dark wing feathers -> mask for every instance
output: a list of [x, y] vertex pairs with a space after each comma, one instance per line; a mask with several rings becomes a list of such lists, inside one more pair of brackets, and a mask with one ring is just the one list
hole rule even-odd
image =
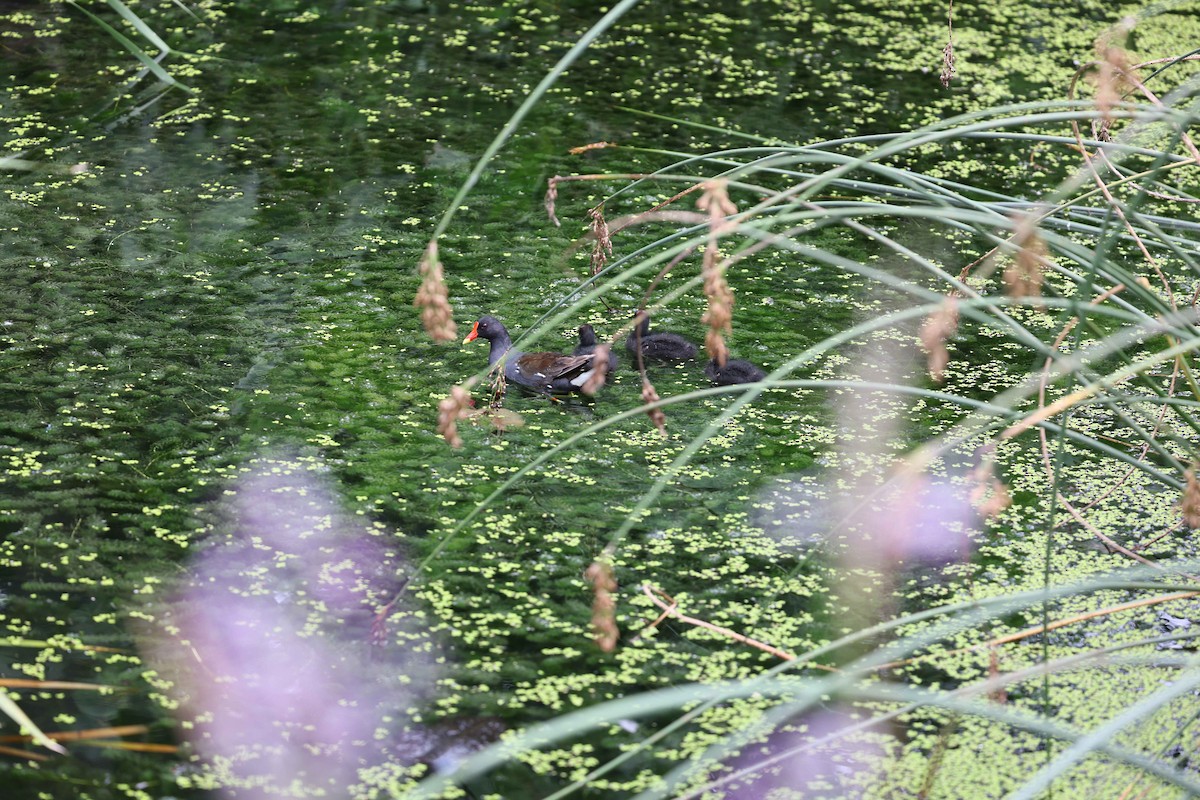
[[561, 377], [570, 377], [581, 373], [590, 367], [594, 356], [589, 354], [575, 356], [548, 352], [539, 352], [524, 354], [517, 362], [522, 373], [532, 376], [537, 375], [550, 380]]

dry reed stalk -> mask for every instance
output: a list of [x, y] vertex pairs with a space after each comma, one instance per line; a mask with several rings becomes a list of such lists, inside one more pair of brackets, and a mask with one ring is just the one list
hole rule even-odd
[[1200, 527], [1200, 486], [1195, 473], [1195, 465], [1185, 471], [1185, 486], [1180, 503], [1182, 516], [1185, 524], [1192, 528]]
[[463, 443], [458, 433], [457, 426], [457, 421], [469, 415], [469, 409], [472, 401], [469, 391], [462, 386], [453, 386], [448, 397], [440, 401], [438, 419], [437, 430], [452, 448], [461, 448]]
[[953, 43], [953, 2], [950, 0], [949, 4], [947, 26], [948, 24], [948, 40], [942, 51], [943, 58], [940, 79], [944, 88], [948, 88], [951, 80], [956, 75], [955, 58]]
[[737, 212], [737, 208], [728, 197], [726, 180], [720, 179], [706, 182], [703, 186], [703, 193], [697, 201], [697, 209], [707, 212], [709, 231], [703, 258], [702, 270], [705, 294], [708, 299], [708, 308], [702, 318], [702, 322], [708, 325], [705, 341], [707, 353], [721, 365], [725, 365], [728, 353], [723, 334], [731, 331], [734, 296], [723, 275], [728, 261], [721, 258], [718, 243], [721, 236], [736, 229], [738, 223], [729, 221], [727, 217]]
[[[693, 617], [686, 615], [679, 611], [677, 602], [665, 592], [648, 584], [643, 584], [642, 592], [657, 606], [664, 611], [654, 625], [669, 616], [691, 625], [705, 629], [761, 650], [784, 660], [795, 661], [796, 656], [771, 645], [751, 638], [727, 628]], [[817, 669], [833, 672], [838, 670], [824, 665], [810, 662], [807, 666]]]
[[998, 705], [1007, 705], [1008, 701], [1008, 697], [1006, 687], [999, 680], [1001, 674], [998, 649], [994, 646], [989, 648], [989, 679], [998, 683], [997, 687], [990, 695], [991, 700]]
[[[124, 736], [143, 735], [149, 732], [148, 726], [139, 724], [127, 724], [129, 725], [114, 726], [82, 730], [58, 731], [48, 731], [44, 733], [49, 740], [61, 742], [68, 741], [83, 741]], [[33, 737], [26, 734], [0, 736], [0, 742], [6, 742], [19, 743], [32, 741]], [[177, 751], [179, 747], [171, 745], [171, 752]]]
[[593, 585], [594, 597], [591, 622], [595, 633], [594, 640], [602, 652], [610, 652], [614, 650], [619, 639], [619, 630], [615, 621], [615, 600], [613, 594], [619, 587], [614, 577], [611, 564], [602, 560], [597, 560], [591, 564], [585, 573], [585, 578]]
[[605, 384], [609, 371], [610, 357], [610, 348], [608, 344], [597, 344], [593, 352], [593, 371], [591, 375], [581, 388], [582, 393], [592, 396]]
[[[665, 415], [660, 407], [647, 409], [647, 414], [664, 438], [668, 435], [665, 428], [666, 422]], [[648, 405], [657, 402], [661, 399], [654, 387], [646, 377], [643, 370], [643, 379], [642, 398], [644, 403]]]
[[558, 183], [563, 177], [556, 175], [547, 180], [547, 189], [544, 201], [544, 207], [550, 219], [556, 227], [561, 227], [561, 223], [556, 215], [556, 202], [558, 195]]
[[603, 202], [588, 211], [591, 221], [591, 232], [595, 240], [591, 257], [592, 276], [602, 271], [608, 260], [612, 255], [612, 244], [608, 226], [604, 218]]
[[619, 146], [616, 143], [604, 141], [590, 143], [585, 145], [569, 148], [568, 153], [572, 155], [578, 155], [593, 150]]
[[1024, 640], [1036, 636], [1070, 625], [1127, 611], [1175, 601], [1197, 597], [1200, 592], [1179, 592], [1171, 594], [1148, 598], [1112, 606], [1057, 620], [1044, 626], [1040, 624], [1014, 633], [994, 638], [988, 641], [952, 650], [939, 650], [875, 666], [874, 671], [892, 670], [899, 667], [976, 651], [984, 647], [993, 648], [997, 646]]
[[456, 340], [456, 327], [453, 317], [453, 311], [448, 299], [448, 291], [445, 285], [442, 265], [438, 259], [438, 250], [436, 241], [430, 241], [420, 263], [420, 274], [424, 277], [412, 304], [420, 308], [423, 327], [433, 340], [439, 342]]
[[949, 362], [949, 353], [945, 343], [957, 332], [959, 320], [956, 296], [952, 294], [947, 296], [941, 306], [926, 318], [920, 331], [920, 341], [927, 354], [927, 366], [932, 380], [940, 384], [944, 379], [944, 371]]
[[7, 746], [0, 746], [0, 755], [5, 755], [20, 759], [40, 762], [49, 760], [50, 756]]
[[548, 179], [544, 205], [549, 218], [558, 228], [562, 226], [556, 215], [556, 202], [558, 195], [558, 184], [577, 181], [629, 181], [646, 179], [652, 177], [652, 174], [638, 173], [612, 174], [601, 173], [569, 176], [555, 175]]
[[[1157, 563], [1124, 546], [1106, 534], [1090, 521], [1061, 493], [1057, 493], [1056, 497], [1059, 504], [1082, 528], [1090, 533], [1104, 545], [1109, 553], [1118, 553], [1140, 563], [1160, 570], [1164, 568]], [[1197, 580], [1189, 575], [1190, 579]]]

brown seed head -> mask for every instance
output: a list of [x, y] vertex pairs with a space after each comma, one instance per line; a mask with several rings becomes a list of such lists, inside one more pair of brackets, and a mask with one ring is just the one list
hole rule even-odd
[[590, 210], [588, 215], [592, 218], [591, 229], [595, 240], [591, 258], [591, 267], [593, 276], [601, 272], [612, 254], [612, 244], [609, 229], [604, 217], [602, 204]]
[[706, 349], [710, 357], [723, 367], [728, 357], [728, 352], [723, 335], [731, 331], [734, 295], [725, 278], [726, 260], [721, 258], [718, 244], [720, 236], [733, 231], [738, 224], [725, 219], [729, 215], [736, 213], [737, 209], [727, 195], [727, 184], [723, 179], [704, 183], [702, 195], [697, 199], [697, 207], [702, 211], [708, 211], [709, 234], [702, 261], [702, 272], [704, 279], [704, 291], [708, 301], [708, 307], [701, 321], [709, 327], [706, 336]]
[[[657, 407], [646, 411], [653, 424], [658, 428], [661, 435], [665, 438], [667, 435], [665, 428], [666, 422], [665, 415], [661, 408]], [[642, 398], [644, 403], [649, 404], [657, 402], [661, 399], [653, 386], [648, 379], [643, 378]]]
[[1181, 501], [1181, 510], [1184, 523], [1191, 528], [1200, 528], [1200, 484], [1197, 480], [1195, 472], [1195, 465], [1185, 471], [1185, 485]]
[[1004, 483], [995, 475], [993, 462], [989, 460], [981, 464], [972, 471], [970, 477], [973, 484], [969, 496], [970, 501], [982, 517], [991, 518], [996, 516], [1011, 504], [1011, 497]]
[[[989, 678], [998, 680], [1001, 674], [999, 655], [996, 647], [989, 647]], [[1008, 701], [1007, 692], [1002, 682], [999, 687], [990, 693], [990, 697], [993, 702], [999, 705], [1007, 705]]]
[[593, 352], [593, 373], [581, 388], [582, 392], [590, 396], [595, 394], [605, 383], [609, 371], [610, 355], [609, 344], [597, 344]]
[[718, 330], [710, 327], [706, 333], [705, 338], [705, 345], [706, 351], [710, 358], [715, 359], [718, 365], [724, 366], [728, 359], [728, 349], [723, 336]]
[[725, 218], [737, 212], [737, 207], [729, 198], [727, 192], [727, 182], [724, 178], [705, 182], [702, 186], [702, 194], [697, 200], [697, 209], [708, 212], [710, 234], [726, 232], [726, 229], [731, 230], [737, 227], [737, 223]]
[[947, 24], [947, 30], [948, 40], [942, 51], [943, 57], [940, 79], [944, 88], [948, 88], [951, 80], [956, 74], [955, 57], [953, 43], [953, 0], [950, 0], [948, 9]]
[[471, 403], [470, 391], [461, 386], [453, 386], [450, 395], [440, 401], [437, 430], [452, 448], [459, 448], [463, 445], [457, 429], [457, 420], [468, 416]]
[[1048, 250], [1044, 241], [1040, 235], [1033, 215], [1026, 215], [1018, 220], [1015, 227], [1012, 242], [1017, 251], [1013, 261], [1005, 270], [1003, 276], [1007, 295], [1015, 299], [1041, 296], [1044, 276], [1044, 267], [1048, 259]]
[[422, 258], [419, 270], [424, 279], [414, 299], [414, 306], [421, 308], [421, 318], [424, 329], [436, 341], [453, 341], [457, 339], [453, 311], [448, 299], [448, 291], [445, 285], [442, 266], [438, 258], [437, 242], [431, 240]]
[[595, 640], [599, 648], [604, 652], [610, 652], [615, 649], [619, 636], [619, 630], [615, 621], [615, 600], [613, 593], [617, 590], [618, 585], [613, 575], [611, 564], [604, 561], [594, 561], [586, 571], [584, 576], [593, 586], [594, 597], [591, 622], [595, 633]]
[[580, 146], [569, 148], [568, 153], [572, 155], [578, 155], [588, 151], [610, 147], [617, 147], [616, 143], [605, 141], [599, 141]]
[[929, 315], [923, 323], [920, 333], [921, 344], [927, 355], [927, 366], [932, 380], [939, 383], [944, 380], [944, 371], [949, 361], [949, 353], [945, 343], [956, 333], [959, 319], [957, 305], [957, 298], [953, 295], [948, 295], [940, 307]]
[[940, 75], [940, 79], [944, 88], [948, 88], [951, 80], [956, 76], [955, 56], [952, 40], [949, 40], [943, 49], [943, 60]]
[[557, 186], [562, 177], [557, 175], [548, 179], [548, 186], [544, 201], [544, 207], [550, 219], [557, 228], [562, 226], [556, 215], [556, 201], [558, 194]]
[[1121, 44], [1133, 27], [1136, 19], [1128, 17], [1096, 40], [1097, 68], [1092, 78], [1096, 86], [1095, 102], [1101, 117], [1095, 136], [1102, 141], [1108, 141], [1111, 137], [1109, 132], [1113, 119], [1112, 113], [1130, 88], [1129, 76], [1131, 72], [1129, 55]]
[[705, 341], [708, 354], [723, 366], [728, 358], [728, 353], [723, 334], [731, 331], [734, 296], [724, 277], [724, 269], [727, 262], [718, 258], [719, 254], [711, 244], [705, 250], [703, 262], [704, 289], [708, 302], [708, 307], [701, 319], [708, 327]]

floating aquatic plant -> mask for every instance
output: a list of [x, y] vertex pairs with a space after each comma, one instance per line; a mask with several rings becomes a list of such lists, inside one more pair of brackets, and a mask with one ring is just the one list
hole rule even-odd
[[[369, 692], [352, 713], [389, 760], [334, 776], [364, 796], [399, 796], [463, 756], [441, 742], [488, 743], [562, 714], [562, 745], [506, 751], [487, 775], [475, 763], [453, 775], [478, 796], [631, 795], [644, 791], [743, 796], [820, 779], [823, 793], [982, 795], [1015, 791], [1031, 761], [1090, 730], [1115, 741], [1056, 776], [1059, 793], [1189, 786], [1169, 760], [1187, 749], [1182, 698], [1158, 697], [1159, 715], [1117, 731], [1130, 696], [1149, 697], [1188, 668], [1186, 630], [1192, 600], [1182, 508], [1194, 434], [1189, 213], [1194, 154], [1174, 137], [1191, 118], [1169, 90], [1194, 66], [1184, 61], [1139, 81], [1165, 100], [1133, 94], [1096, 113], [1090, 93], [1077, 106], [1015, 106], [991, 116], [949, 118], [991, 103], [1059, 97], [1071, 59], [1093, 53], [1088, 26], [1052, 7], [959, 9], [953, 44], [965, 80], [938, 90], [937, 18], [918, 25], [895, 4], [844, 8], [835, 23], [812, 8], [766, 1], [711, 14], [689, 7], [665, 17], [647, 2], [580, 51], [528, 128], [457, 200], [445, 177], [465, 168], [497, 103], [511, 109], [542, 78], [544, 53], [567, 52], [590, 11], [508, 1], [456, 15], [405, 13], [372, 1], [318, 10], [224, 4], [198, 6], [231, 51], [256, 53], [197, 75], [187, 55], [169, 71], [198, 90], [176, 111], [151, 120], [141, 98], [121, 99], [116, 132], [45, 100], [57, 90], [66, 101], [90, 70], [60, 70], [57, 47], [88, 46], [97, 30], [80, 15], [29, 70], [18, 59], [26, 40], [7, 36], [20, 84], [4, 97], [10, 148], [92, 170], [30, 169], [4, 185], [11, 299], [0, 354], [9, 384], [0, 511], [9, 631], [55, 642], [9, 659], [14, 675], [97, 671], [114, 691], [21, 688], [20, 702], [50, 735], [120, 730], [125, 745], [171, 748], [168, 713], [182, 692], [133, 652], [129, 620], [170, 621], [152, 601], [188, 575], [180, 559], [224, 542], [263, 557], [244, 579], [268, 619], [299, 629], [299, 653], [315, 661], [364, 654], [363, 671], [400, 653], [448, 651], [430, 699], [401, 710]], [[649, 369], [653, 402], [639, 403], [640, 381], [618, 371], [587, 405], [558, 407], [510, 395], [504, 408], [467, 410], [461, 393], [438, 429], [439, 403], [479, 362], [422, 337], [411, 302], [425, 276], [409, 269], [435, 239], [456, 308], [505, 304], [548, 349], [568, 347], [581, 316], [618, 342], [633, 308], [649, 307], [668, 325], [704, 331], [706, 257], [738, 298], [724, 344], [775, 372], [761, 385], [708, 388], [696, 368]], [[283, 439], [301, 453], [266, 468], [324, 475], [264, 500], [298, 500], [329, 480], [337, 497], [311, 524], [353, 519], [379, 569], [346, 625], [309, 590], [355, 572], [337, 548], [307, 551], [261, 534], [241, 541], [226, 509], [265, 445]], [[17, 753], [3, 775], [40, 791], [122, 798], [236, 786], [240, 776], [110, 748], [102, 769], [72, 758], [31, 770]], [[573, 171], [548, 187], [567, 231], [591, 232], [587, 209], [603, 208], [611, 251], [600, 275], [589, 276], [597, 233], [572, 245], [531, 211], [536, 180]], [[739, 210], [739, 225], [710, 250], [711, 227], [686, 199], [719, 180]], [[1123, 42], [1128, 65], [1173, 51], [1187, 20], [1178, 17]], [[944, 382], [929, 386], [920, 325], [927, 319]], [[130, 5], [160, 32], [178, 5]], [[1127, 582], [1088, 583], [1137, 558], [1149, 563]], [[84, 657], [58, 639], [117, 644], [123, 651]], [[1085, 156], [1099, 173], [1046, 195]], [[966, 502], [1000, 510], [993, 523], [961, 522]], [[602, 593], [585, 573], [601, 556], [613, 572]], [[797, 660], [740, 695], [725, 683], [757, 680], [784, 659]], [[964, 616], [938, 638], [930, 608]], [[848, 563], [857, 563], [856, 597], [833, 580]], [[618, 635], [609, 653], [594, 646], [594, 621]], [[430, 237], [430, 210], [446, 208], [456, 221]], [[370, 619], [409, 580], [386, 626]], [[666, 436], [644, 415], [671, 407]], [[148, 724], [100, 728], [106, 714]], [[864, 635], [841, 634], [876, 612]], [[1046, 572], [1064, 591], [1040, 593]]]

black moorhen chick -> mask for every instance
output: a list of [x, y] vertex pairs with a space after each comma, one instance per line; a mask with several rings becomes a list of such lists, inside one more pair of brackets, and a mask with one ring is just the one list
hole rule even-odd
[[715, 385], [722, 386], [758, 382], [766, 377], [765, 371], [745, 359], [729, 359], [723, 367], [718, 365], [715, 359], [711, 359], [704, 368], [705, 373]]
[[638, 311], [635, 317], [637, 321], [634, 329], [625, 340], [626, 349], [636, 356], [640, 342], [641, 353], [645, 360], [672, 362], [686, 361], [694, 358], [697, 352], [697, 345], [680, 335], [662, 332], [651, 333], [649, 329], [649, 315], [644, 311]]
[[593, 355], [567, 355], [549, 352], [526, 353], [512, 349], [511, 338], [502, 323], [492, 315], [481, 316], [464, 340], [464, 345], [480, 337], [490, 341], [489, 366], [493, 366], [507, 354], [504, 366], [504, 375], [506, 380], [535, 392], [554, 394], [565, 394], [579, 391], [592, 375]]
[[[594, 329], [590, 324], [584, 324], [578, 328], [579, 343], [573, 350], [573, 355], [585, 355], [594, 353], [596, 347], [598, 342]], [[608, 362], [608, 366], [607, 370], [610, 374], [615, 371], [619, 362], [615, 354], [610, 347]]]

